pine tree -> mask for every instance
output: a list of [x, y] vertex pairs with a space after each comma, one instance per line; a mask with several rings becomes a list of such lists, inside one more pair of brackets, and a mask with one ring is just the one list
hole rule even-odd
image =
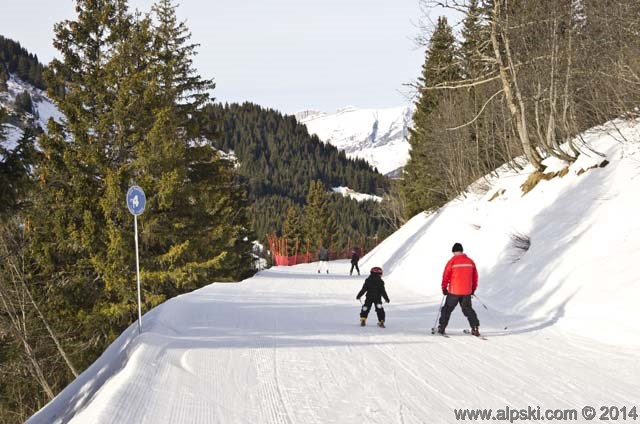
[[0, 92], [5, 92], [8, 90], [8, 86], [7, 82], [8, 80], [8, 76], [6, 73], [4, 66], [3, 67], [1, 63], [0, 65]]
[[0, 222], [25, 208], [29, 201], [30, 196], [29, 192], [33, 184], [31, 173], [31, 168], [34, 163], [37, 154], [34, 146], [36, 133], [34, 129], [28, 126], [24, 128], [22, 135], [11, 149], [7, 149], [2, 142], [5, 138], [5, 131], [4, 122], [7, 117], [7, 114], [4, 108], [0, 107]]
[[282, 236], [288, 241], [289, 250], [289, 254], [295, 254], [295, 245], [296, 241], [302, 245], [304, 238], [304, 230], [302, 226], [302, 221], [300, 212], [298, 207], [294, 205], [290, 205], [287, 210], [285, 219], [283, 226]]
[[190, 36], [186, 27], [175, 20], [175, 7], [165, 0], [153, 7], [154, 18], [130, 15], [124, 1], [99, 1], [77, 0], [77, 21], [57, 24], [55, 44], [64, 60], [53, 60], [48, 76], [49, 93], [66, 117], [64, 125], [50, 123], [48, 134], [41, 139], [45, 159], [37, 170], [41, 187], [33, 219], [38, 232], [35, 248], [41, 254], [43, 271], [59, 275], [67, 281], [64, 290], [54, 286], [51, 307], [69, 312], [86, 333], [79, 338], [100, 337], [97, 350], [114, 337], [136, 318], [135, 286], [132, 282], [133, 256], [132, 218], [123, 202], [127, 188], [135, 182], [148, 194], [145, 213], [139, 217], [141, 276], [145, 311], [171, 296], [217, 281], [237, 280], [250, 272], [251, 252], [246, 192], [235, 173], [233, 164], [219, 158], [200, 122], [202, 106], [208, 101], [212, 83], [199, 77], [191, 65], [196, 46], [187, 44]]
[[[469, 168], [473, 169], [473, 179], [490, 172], [508, 159], [501, 156], [496, 144], [495, 137], [492, 133], [492, 128], [495, 124], [495, 117], [490, 115], [490, 109], [481, 114], [482, 108], [485, 103], [497, 90], [498, 81], [492, 84], [484, 84], [470, 87], [462, 94], [464, 102], [468, 104], [465, 110], [469, 110], [470, 114], [466, 121], [476, 120], [471, 124], [465, 127], [464, 131], [468, 131], [468, 148], [465, 155], [469, 160]], [[490, 3], [479, 0], [473, 0], [470, 4], [463, 23], [463, 28], [461, 32], [463, 39], [460, 45], [461, 69], [462, 77], [470, 81], [475, 81], [486, 79], [494, 69], [493, 54], [488, 21], [492, 12]], [[465, 137], [464, 133], [459, 137]]]
[[15, 102], [16, 111], [19, 113], [33, 113], [33, 105], [31, 97], [28, 91], [24, 91], [16, 95]]
[[488, 64], [493, 53], [490, 38], [490, 29], [486, 22], [488, 17], [484, 15], [485, 11], [480, 3], [480, 0], [472, 0], [469, 5], [463, 24], [461, 32], [462, 38], [460, 45], [460, 51], [462, 74], [463, 78], [472, 79], [477, 78], [485, 74], [489, 69]]
[[456, 58], [455, 39], [445, 17], [440, 17], [430, 41], [419, 82], [419, 97], [416, 103], [416, 110], [413, 117], [413, 126], [409, 132], [409, 142], [411, 146], [410, 158], [404, 169], [403, 183], [401, 187], [409, 216], [441, 205], [447, 200], [446, 179], [446, 171], [443, 167], [444, 160], [440, 157], [444, 152], [438, 146], [446, 140], [441, 140], [442, 134], [437, 133], [438, 117], [435, 113], [441, 96], [446, 95], [425, 88], [442, 83], [459, 79], [460, 73]]
[[[185, 289], [199, 287], [207, 282], [240, 278], [250, 269], [251, 253], [249, 226], [246, 215], [247, 205], [246, 191], [235, 175], [233, 164], [218, 157], [211, 143], [212, 133], [199, 124], [204, 118], [202, 108], [209, 100], [209, 91], [215, 87], [211, 81], [200, 78], [193, 67], [192, 60], [197, 45], [189, 44], [190, 34], [184, 23], [177, 21], [175, 8], [169, 0], [162, 0], [152, 8], [157, 23], [154, 29], [152, 71], [157, 92], [153, 106], [156, 111], [156, 118], [147, 136], [147, 142], [141, 144], [138, 153], [141, 181], [160, 194], [150, 200], [150, 206], [155, 205], [160, 213], [148, 219], [146, 230], [156, 235], [148, 248], [158, 254], [154, 268], [162, 270], [154, 275], [154, 280]], [[171, 263], [166, 271], [158, 265]]]
[[311, 182], [307, 198], [307, 202], [305, 208], [305, 234], [307, 239], [309, 239], [312, 251], [317, 250], [321, 245], [328, 247], [329, 241], [328, 226], [330, 214], [328, 208], [328, 196], [325, 188], [321, 180], [316, 180]]
[[[114, 107], [114, 89], [109, 86], [108, 73], [110, 65], [127, 34], [122, 31], [126, 8], [123, 2], [78, 0], [77, 5], [78, 16], [75, 22], [67, 21], [56, 25], [56, 38], [54, 42], [64, 60], [53, 59], [47, 78], [49, 87], [64, 86], [64, 97], [57, 91], [49, 90], [49, 94], [65, 117], [64, 125], [49, 121], [49, 131], [41, 137], [40, 142], [43, 152], [43, 159], [37, 169], [40, 186], [31, 218], [35, 229], [34, 250], [42, 268], [43, 289], [50, 297], [47, 307], [52, 312], [68, 318], [68, 325], [83, 329], [87, 333], [74, 335], [81, 340], [89, 340], [95, 336], [101, 339], [95, 346], [101, 346], [117, 334], [118, 330], [131, 322], [135, 302], [131, 296], [129, 312], [125, 313], [112, 306], [119, 303], [124, 296], [113, 289], [117, 285], [103, 269], [109, 267], [114, 256], [107, 253], [111, 248], [108, 234], [115, 228], [126, 225], [122, 214], [119, 220], [106, 214], [104, 200], [112, 191], [112, 174], [121, 170], [113, 158], [119, 154], [126, 157], [115, 144], [117, 128], [112, 119]], [[129, 256], [110, 268], [122, 272]], [[66, 284], [56, 284], [58, 278]], [[55, 274], [56, 279], [46, 279]]]

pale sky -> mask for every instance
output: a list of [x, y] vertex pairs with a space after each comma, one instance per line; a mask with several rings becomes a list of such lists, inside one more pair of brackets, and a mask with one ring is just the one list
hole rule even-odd
[[[215, 79], [217, 86], [213, 94], [218, 102], [241, 102], [246, 100], [287, 113], [310, 109], [331, 112], [348, 104], [363, 108], [404, 106], [409, 102], [404, 94], [408, 90], [402, 85], [414, 81], [419, 74], [424, 57], [424, 49], [416, 47], [414, 40], [419, 31], [417, 27], [422, 15], [417, 0], [182, 0], [177, 10], [178, 17], [186, 22], [193, 35], [192, 41], [200, 44], [194, 63], [203, 77]], [[18, 41], [44, 63], [49, 62], [57, 53], [52, 44], [54, 22], [75, 18], [74, 0], [0, 0], [0, 34]], [[130, 7], [148, 11], [154, 0], [130, 0]]]

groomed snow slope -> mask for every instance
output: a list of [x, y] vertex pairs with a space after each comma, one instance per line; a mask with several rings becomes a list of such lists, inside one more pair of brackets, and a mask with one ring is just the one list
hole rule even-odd
[[[480, 191], [453, 202], [436, 215], [415, 217], [361, 261], [363, 271], [374, 265], [383, 265], [391, 302], [387, 307], [387, 329], [374, 327], [375, 315], [365, 329], [358, 326], [359, 303], [354, 298], [364, 278], [348, 275], [348, 261], [331, 262], [329, 274], [317, 274], [315, 264], [273, 268], [239, 284], [214, 284], [166, 302], [143, 316], [143, 334], [137, 337], [135, 324], [122, 334], [96, 362], [54, 400], [31, 419], [28, 423], [444, 423], [455, 422], [454, 408], [575, 408], [579, 411], [585, 406], [638, 406], [640, 363], [637, 298], [640, 294], [640, 272], [636, 266], [640, 252], [640, 226], [637, 217], [640, 201], [640, 127], [618, 123], [620, 133], [603, 134], [601, 128], [586, 136], [592, 147], [606, 154], [610, 164], [577, 175], [578, 170], [602, 162], [603, 158], [593, 154], [581, 158], [564, 177], [542, 182], [524, 197], [518, 190], [529, 170], [518, 173], [504, 169]], [[467, 324], [459, 309], [453, 313], [448, 339], [427, 334], [436, 317], [441, 298], [439, 280], [454, 241], [460, 241], [479, 267], [481, 280], [477, 294], [488, 309], [474, 302], [487, 341], [460, 334]], [[515, 233], [531, 240], [528, 251], [516, 248], [510, 235]], [[550, 169], [560, 169], [560, 164], [549, 161]], [[489, 202], [496, 191], [503, 193]]]

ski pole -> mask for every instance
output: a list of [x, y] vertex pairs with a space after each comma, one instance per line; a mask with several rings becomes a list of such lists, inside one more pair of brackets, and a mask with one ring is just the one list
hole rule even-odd
[[436, 319], [432, 328], [432, 333], [436, 327], [443, 305], [447, 296], [443, 295], [441, 303], [437, 314]]
[[474, 294], [471, 296], [475, 297], [478, 302], [483, 306], [485, 310], [488, 310], [487, 306], [477, 297], [478, 296]]
[[[489, 310], [485, 304], [476, 296], [478, 295], [473, 294], [472, 296], [476, 298], [476, 300], [486, 309], [484, 310]], [[506, 325], [502, 328], [505, 330], [509, 329], [508, 328], [508, 325]]]

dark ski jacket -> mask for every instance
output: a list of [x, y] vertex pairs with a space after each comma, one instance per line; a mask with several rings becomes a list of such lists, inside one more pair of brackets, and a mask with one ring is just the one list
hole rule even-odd
[[322, 261], [328, 261], [329, 259], [329, 253], [327, 249], [323, 247], [319, 249], [319, 260]]
[[354, 250], [352, 253], [351, 258], [351, 263], [353, 264], [357, 264], [359, 260], [360, 257], [357, 251]]
[[356, 297], [358, 299], [366, 293], [366, 298], [371, 300], [375, 303], [381, 303], [381, 298], [383, 298], [389, 303], [389, 298], [385, 289], [385, 283], [379, 275], [375, 274], [371, 274], [366, 280], [362, 288]]

